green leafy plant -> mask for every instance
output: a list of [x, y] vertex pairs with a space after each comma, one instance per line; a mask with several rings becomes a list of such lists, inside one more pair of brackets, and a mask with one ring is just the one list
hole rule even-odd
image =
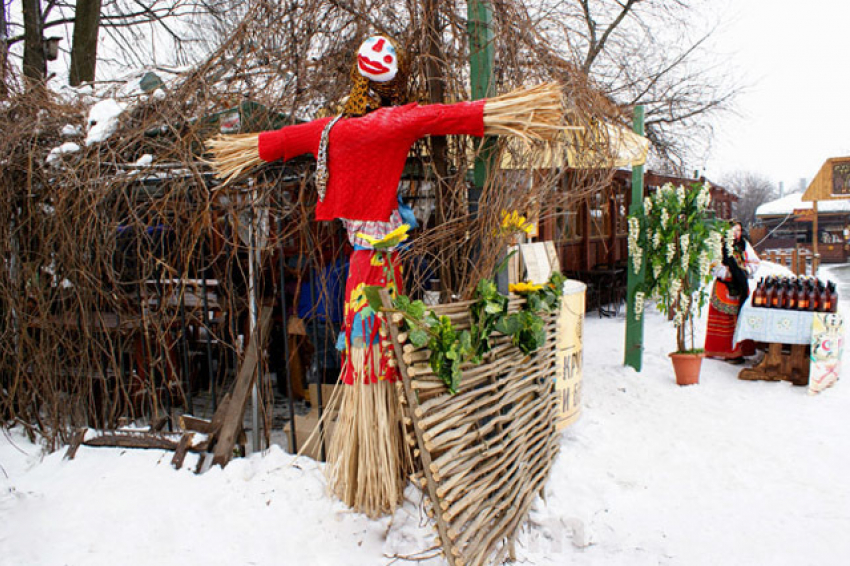
[[[716, 219], [710, 207], [710, 184], [693, 183], [689, 190], [683, 186], [675, 187], [669, 183], [645, 199], [639, 211], [628, 219], [629, 229], [628, 243], [632, 269], [637, 273], [644, 267], [644, 275], [632, 298], [636, 316], [641, 316], [646, 299], [652, 299], [663, 313], [672, 314], [677, 333], [677, 352], [695, 352], [694, 342], [693, 319], [707, 301], [706, 285], [710, 280], [710, 266], [712, 261], [722, 255], [723, 236], [728, 229], [728, 224]], [[690, 336], [690, 349], [686, 342]]]
[[506, 335], [511, 336], [513, 344], [526, 354], [531, 354], [536, 350], [545, 342], [546, 336], [542, 318], [538, 315], [530, 311], [523, 310], [509, 315], [501, 319], [496, 326], [496, 330]]
[[499, 293], [497, 286], [492, 279], [482, 279], [476, 287], [475, 301], [470, 307], [471, 318], [473, 322], [472, 327], [472, 338], [481, 354], [488, 352], [492, 348], [491, 337], [497, 326], [498, 321], [504, 317], [508, 307], [508, 298]]
[[548, 283], [528, 293], [525, 309], [516, 313], [508, 314], [508, 298], [498, 292], [496, 285], [492, 279], [482, 279], [476, 287], [475, 299], [470, 308], [472, 322], [470, 330], [457, 331], [447, 316], [439, 316], [428, 310], [422, 301], [412, 301], [406, 296], [399, 296], [394, 301], [394, 308], [404, 316], [409, 341], [418, 348], [426, 347], [432, 352], [429, 361], [432, 369], [446, 385], [450, 394], [456, 394], [462, 376], [461, 367], [463, 363], [480, 363], [483, 355], [492, 349], [492, 336], [497, 332], [511, 337], [511, 342], [526, 354], [532, 354], [545, 342], [546, 337], [543, 319], [539, 316], [539, 312], [551, 312], [557, 309], [565, 277], [555, 271]]

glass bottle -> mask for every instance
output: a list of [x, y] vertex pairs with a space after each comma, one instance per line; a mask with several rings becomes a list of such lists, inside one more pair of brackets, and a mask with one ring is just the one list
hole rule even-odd
[[776, 293], [777, 287], [774, 279], [772, 277], [768, 279], [766, 292], [765, 293], [765, 301], [764, 306], [768, 308], [773, 308], [776, 298]]
[[765, 304], [766, 298], [765, 280], [763, 277], [759, 282], [753, 296], [753, 307], [764, 307], [767, 305]]
[[802, 311], [808, 310], [809, 296], [807, 286], [805, 280], [801, 279], [798, 279], [797, 284], [797, 310]]
[[821, 298], [820, 312], [835, 312], [836, 308], [836, 303], [832, 294], [831, 287], [833, 287], [830, 282], [825, 285]]
[[818, 291], [817, 286], [815, 281], [810, 279], [808, 282], [808, 302], [809, 300], [808, 309], [810, 311], [817, 311], [819, 306], [818, 295]]
[[786, 279], [782, 277], [779, 281], [774, 299], [772, 302], [772, 307], [781, 309], [785, 308], [786, 294]]
[[796, 310], [798, 297], [796, 286], [796, 282], [793, 280], [789, 280], [787, 286], [785, 297], [784, 308], [790, 310]]

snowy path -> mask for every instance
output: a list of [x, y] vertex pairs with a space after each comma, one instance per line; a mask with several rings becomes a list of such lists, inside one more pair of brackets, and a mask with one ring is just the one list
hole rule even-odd
[[[520, 536], [518, 555], [523, 564], [629, 565], [850, 565], [850, 355], [844, 357], [843, 380], [817, 397], [808, 397], [805, 389], [786, 384], [737, 381], [738, 366], [705, 360], [699, 386], [676, 387], [666, 352], [673, 350], [673, 329], [660, 315], [650, 312], [646, 325], [647, 349], [641, 374], [622, 367], [623, 320], [588, 317], [585, 329], [583, 414], [564, 434], [561, 451], [546, 489], [546, 503], [538, 502], [529, 527]], [[316, 564], [373, 565], [390, 563], [394, 554], [414, 554], [433, 546], [433, 536], [411, 501], [391, 519], [370, 521], [325, 496], [323, 475], [314, 461], [294, 458], [276, 448], [195, 477], [190, 459], [182, 471], [173, 471], [164, 452], [81, 448], [74, 462], [63, 461], [61, 452], [46, 456], [15, 432], [10, 438], [0, 437], [0, 565], [231, 565]], [[850, 302], [842, 302], [842, 311], [850, 314]]]

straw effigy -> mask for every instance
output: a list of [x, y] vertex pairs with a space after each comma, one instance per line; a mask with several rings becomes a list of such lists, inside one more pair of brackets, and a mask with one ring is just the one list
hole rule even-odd
[[[392, 512], [402, 501], [405, 481], [412, 468], [410, 449], [405, 442], [397, 397], [392, 383], [385, 381], [370, 384], [365, 362], [366, 351], [361, 347], [351, 347], [350, 362], [356, 373], [353, 386], [344, 386], [338, 421], [328, 450], [328, 482], [331, 489], [341, 500], [354, 509], [373, 517]], [[517, 139], [526, 144], [555, 141], [566, 129], [582, 129], [565, 125], [565, 112], [560, 85], [553, 82], [532, 87], [520, 88], [502, 96], [487, 99], [483, 107], [484, 135], [505, 136]], [[263, 164], [259, 156], [258, 134], [219, 135], [207, 142], [207, 148], [213, 156], [209, 163], [226, 185]]]

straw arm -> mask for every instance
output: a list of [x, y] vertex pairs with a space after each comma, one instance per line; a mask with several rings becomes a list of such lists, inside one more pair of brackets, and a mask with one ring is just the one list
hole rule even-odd
[[[488, 99], [484, 105], [484, 134], [489, 135], [505, 135], [519, 138], [527, 143], [535, 141], [556, 141], [563, 131], [583, 129], [564, 124], [564, 116], [568, 111], [564, 108], [561, 88], [555, 82], [531, 87], [518, 89], [504, 95]], [[215, 171], [216, 177], [224, 180], [225, 185], [233, 181], [243, 174], [263, 164], [258, 150], [258, 134], [237, 134], [233, 135], [219, 135], [205, 142], [211, 157], [207, 162]]]

